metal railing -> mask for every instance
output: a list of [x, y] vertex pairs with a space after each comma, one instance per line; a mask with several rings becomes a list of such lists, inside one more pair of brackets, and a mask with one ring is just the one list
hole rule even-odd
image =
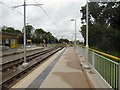
[[[92, 50], [89, 49], [88, 52], [88, 57], [89, 63], [91, 67], [92, 71], [94, 71], [98, 73], [109, 86], [115, 90], [120, 90], [120, 63], [114, 61], [108, 58], [107, 58], [104, 56], [97, 53]], [[80, 47], [80, 51], [83, 53], [79, 53], [85, 57], [86, 56], [85, 53], [85, 47]]]

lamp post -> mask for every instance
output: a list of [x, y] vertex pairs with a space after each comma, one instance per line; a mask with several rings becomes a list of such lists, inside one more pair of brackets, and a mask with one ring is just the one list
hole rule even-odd
[[88, 42], [88, 0], [86, 0], [86, 47], [88, 48], [89, 47]]
[[75, 21], [75, 36], [74, 47], [76, 46], [76, 19], [71, 19], [71, 21]]
[[85, 52], [86, 53], [85, 56], [86, 61], [85, 59], [85, 65], [82, 66], [86, 69], [89, 69], [90, 68], [88, 64], [88, 47], [89, 49], [88, 40], [88, 0], [86, 0], [86, 43]]

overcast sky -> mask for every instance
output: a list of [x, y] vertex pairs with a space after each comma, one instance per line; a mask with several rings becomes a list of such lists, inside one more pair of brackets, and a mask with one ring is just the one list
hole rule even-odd
[[[74, 40], [75, 24], [75, 22], [71, 22], [70, 20], [72, 19], [76, 19], [77, 23], [77, 39], [81, 41], [83, 41], [83, 38], [79, 31], [81, 26], [81, 21], [80, 21], [82, 14], [80, 12], [81, 6], [84, 6], [86, 0], [26, 0], [27, 4], [36, 4], [37, 1], [40, 4], [44, 4], [41, 7], [46, 11], [47, 15], [44, 12], [40, 7], [31, 6], [27, 6], [27, 23], [31, 24], [35, 28], [42, 28], [46, 31], [50, 31], [52, 34], [58, 38], [62, 38], [60, 37], [71, 39], [69, 40]], [[6, 5], [0, 4], [0, 13], [2, 10], [2, 14], [1, 12], [0, 16], [2, 20], [1, 25], [10, 26], [15, 28], [21, 30], [23, 26], [23, 17], [19, 12], [23, 14], [23, 7], [16, 8], [15, 10], [11, 10], [10, 8], [7, 8], [10, 7], [23, 4], [23, 1], [25, 0], [14, 0], [14, 3], [13, 0], [1, 0], [2, 3], [3, 1], [8, 7], [4, 6]]]

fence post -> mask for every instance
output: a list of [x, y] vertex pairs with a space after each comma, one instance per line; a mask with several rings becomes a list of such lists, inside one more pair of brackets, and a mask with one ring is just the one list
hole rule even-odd
[[120, 64], [119, 62], [119, 66], [118, 71], [119, 69], [118, 73], [119, 71], [118, 76], [118, 81], [119, 79], [118, 84], [118, 90], [120, 90]]
[[94, 54], [95, 54], [93, 50], [92, 53], [92, 73], [96, 73], [94, 71], [95, 63], [95, 59]]
[[83, 49], [81, 45], [81, 56], [84, 57], [83, 54]]
[[82, 47], [82, 53], [83, 57], [85, 57], [84, 52], [84, 47]]

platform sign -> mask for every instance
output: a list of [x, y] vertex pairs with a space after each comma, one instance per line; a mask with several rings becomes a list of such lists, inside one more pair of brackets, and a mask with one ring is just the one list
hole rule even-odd
[[33, 40], [28, 40], [26, 41], [31, 43], [32, 41]]
[[10, 46], [12, 48], [16, 48], [17, 46], [17, 40], [15, 39], [11, 39], [10, 42], [11, 43]]

